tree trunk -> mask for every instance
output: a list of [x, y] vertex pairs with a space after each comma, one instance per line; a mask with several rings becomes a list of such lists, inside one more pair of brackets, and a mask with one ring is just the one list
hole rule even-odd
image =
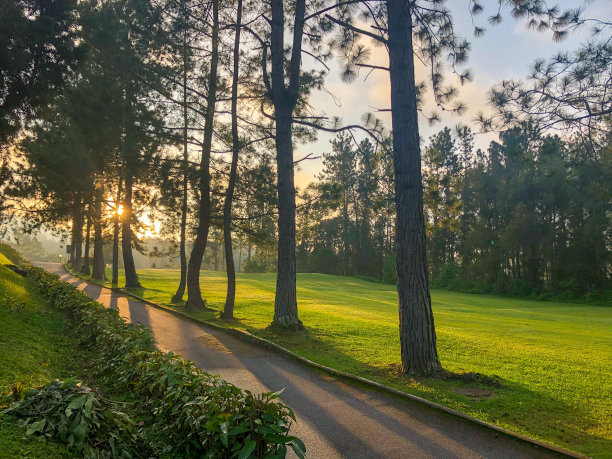
[[76, 195], [73, 195], [72, 200], [70, 211], [71, 213], [71, 219], [72, 227], [71, 225], [70, 248], [68, 262], [70, 265], [74, 265], [75, 256], [76, 222], [77, 218], [76, 213], [77, 212]]
[[276, 111], [276, 140], [278, 185], [277, 183], [279, 212], [278, 223], [278, 264], [275, 303], [274, 323], [284, 326], [302, 325], [298, 316], [296, 291], [295, 224], [295, 196], [293, 150], [291, 132], [291, 115], [288, 109]]
[[284, 13], [283, 0], [271, 0], [271, 11], [270, 47], [271, 55], [271, 82], [268, 90], [274, 106], [276, 135], [277, 170], [278, 180], [277, 184], [279, 217], [278, 218], [278, 264], [275, 300], [274, 325], [303, 327], [298, 315], [296, 293], [295, 222], [295, 195], [292, 135], [292, 115], [298, 99], [300, 82], [301, 54], [305, 9], [305, 0], [296, 0], [294, 12], [293, 40], [289, 70], [289, 85], [285, 84], [285, 80]]
[[436, 338], [428, 280], [425, 226], [423, 210], [423, 194], [418, 126], [417, 101], [413, 58], [411, 3], [404, 0], [387, 0], [390, 77], [396, 202], [396, 264], [398, 284], [401, 356], [403, 372], [414, 374], [432, 374], [441, 370], [436, 347]]
[[123, 165], [119, 172], [119, 179], [115, 203], [113, 229], [113, 240], [112, 263], [112, 277], [111, 284], [118, 284], [119, 243], [120, 216], [119, 212], [121, 200], [123, 184]]
[[187, 161], [188, 161], [186, 152], [187, 144], [185, 143], [184, 163], [183, 182], [183, 192], [181, 208], [181, 215], [180, 238], [179, 246], [180, 268], [180, 281], [176, 292], [172, 298], [172, 302], [179, 302], [183, 300], [183, 298], [186, 286], [187, 270], [186, 247], [186, 230], [188, 199], [188, 180]]
[[81, 273], [86, 275], [90, 275], [90, 267], [89, 256], [90, 250], [91, 228], [91, 202], [88, 206], [86, 216], [86, 226], [85, 247], [82, 267], [81, 268]]
[[83, 216], [83, 201], [80, 194], [78, 194], [78, 200], [75, 207], [75, 221], [73, 222], [74, 234], [74, 238], [73, 242], [74, 246], [74, 260], [72, 266], [75, 271], [79, 271], [81, 267], [82, 258]]
[[132, 239], [133, 235], [131, 227], [132, 215], [133, 176], [131, 171], [126, 168], [125, 179], [125, 189], [123, 205], [121, 232], [121, 243], [124, 265], [124, 270], [126, 281], [125, 288], [137, 287], [141, 287], [136, 271], [132, 250]]
[[213, 19], [211, 59], [204, 132], [200, 170], [200, 189], [199, 220], [194, 243], [189, 259], [187, 275], [187, 282], [188, 298], [186, 304], [187, 309], [200, 309], [206, 307], [201, 295], [199, 282], [201, 265], [206, 248], [210, 222], [211, 207], [210, 196], [210, 162], [217, 87], [217, 79], [219, 28], [219, 21], [218, 14], [219, 0], [213, 0]]
[[180, 238], [179, 246], [180, 268], [180, 281], [176, 292], [172, 298], [172, 302], [182, 302], [186, 286], [187, 269], [186, 248], [186, 230], [188, 206], [188, 170], [189, 166], [188, 149], [188, 117], [187, 94], [187, 77], [188, 67], [187, 44], [187, 19], [188, 15], [185, 0], [183, 0], [182, 5], [184, 17], [183, 44], [183, 175], [182, 180], [181, 215]]
[[93, 217], [94, 231], [94, 251], [92, 273], [92, 278], [102, 281], [105, 281], [105, 268], [103, 250], [103, 245], [104, 243], [102, 233], [102, 202], [104, 198], [104, 190], [103, 185], [99, 184], [96, 187], [94, 202], [94, 213]]
[[233, 318], [236, 286], [236, 276], [233, 255], [231, 223], [232, 217], [232, 205], [237, 173], [238, 160], [240, 149], [238, 128], [237, 111], [240, 54], [240, 39], [242, 12], [242, 0], [238, 0], [237, 7], [236, 25], [234, 47], [231, 112], [232, 120], [232, 159], [228, 184], [224, 205], [223, 215], [224, 223], [224, 243], [227, 278], [227, 286], [226, 299], [223, 312], [222, 317], [226, 319]]

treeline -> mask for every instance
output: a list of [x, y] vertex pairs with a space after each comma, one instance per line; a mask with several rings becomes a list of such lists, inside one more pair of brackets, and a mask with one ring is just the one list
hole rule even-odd
[[[612, 194], [612, 135], [597, 147], [578, 138], [565, 141], [557, 136], [544, 135], [529, 124], [501, 132], [498, 140], [491, 142], [486, 152], [474, 149], [474, 136], [469, 128], [444, 129], [429, 139], [423, 154], [424, 207], [426, 216], [428, 265], [433, 286], [472, 293], [491, 293], [516, 296], [611, 301], [612, 276], [610, 206]], [[298, 236], [298, 270], [363, 277], [388, 283], [396, 283], [393, 239], [393, 180], [389, 152], [366, 141], [355, 146], [348, 135], [340, 135], [332, 144], [332, 152], [324, 155], [324, 171], [303, 196], [305, 204]]]

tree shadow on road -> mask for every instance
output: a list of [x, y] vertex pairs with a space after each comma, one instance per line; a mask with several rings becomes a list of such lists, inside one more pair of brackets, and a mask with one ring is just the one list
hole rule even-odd
[[[427, 377], [415, 378], [401, 373], [398, 369], [399, 365], [373, 365], [357, 359], [332, 344], [317, 337], [316, 330], [310, 329], [310, 333], [286, 333], [263, 328], [250, 330], [253, 334], [267, 338], [307, 358], [327, 366], [361, 376], [392, 387], [450, 407], [475, 417], [525, 435], [543, 440], [569, 449], [589, 453], [612, 450], [612, 438], [600, 434], [606, 427], [602, 420], [598, 419], [592, 407], [577, 403], [573, 404], [555, 396], [556, 388], [532, 388], [518, 382], [491, 375], [456, 374], [447, 372], [440, 377]], [[372, 360], [376, 362], [376, 356], [372, 354]], [[371, 391], [371, 386], [362, 386]]]

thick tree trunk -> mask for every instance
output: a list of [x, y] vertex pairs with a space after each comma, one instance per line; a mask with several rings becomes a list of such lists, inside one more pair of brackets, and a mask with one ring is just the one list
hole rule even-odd
[[[187, 272], [186, 245], [186, 230], [188, 199], [188, 184], [187, 159], [184, 159], [184, 165], [185, 169], [183, 175], [183, 193], [181, 207], [181, 216], [180, 237], [179, 246], [180, 268], [180, 281], [176, 292], [172, 298], [172, 301], [179, 302], [183, 300], [183, 298], [186, 286]], [[186, 149], [186, 143], [185, 145], [185, 151]]]
[[72, 200], [72, 205], [70, 209], [71, 217], [71, 221], [70, 246], [70, 250], [69, 255], [68, 262], [71, 266], [74, 265], [75, 255], [75, 248], [76, 230], [77, 210], [76, 195], [73, 195]]
[[180, 237], [179, 246], [180, 268], [180, 278], [179, 285], [176, 292], [172, 298], [172, 302], [182, 302], [186, 286], [187, 270], [186, 247], [186, 232], [188, 205], [188, 138], [188, 127], [187, 82], [188, 63], [187, 48], [187, 21], [188, 15], [185, 1], [182, 2], [184, 24], [183, 37], [183, 137], [183, 174], [182, 181], [181, 214]]
[[234, 317], [234, 310], [236, 286], [236, 276], [233, 255], [231, 223], [232, 221], [232, 210], [233, 198], [237, 174], [237, 168], [240, 149], [238, 128], [237, 107], [239, 75], [240, 51], [240, 37], [242, 13], [242, 0], [238, 0], [237, 5], [236, 27], [235, 34], [233, 64], [232, 95], [231, 108], [232, 122], [232, 159], [228, 184], [224, 205], [223, 215], [224, 223], [224, 244], [227, 278], [227, 287], [226, 298], [222, 318], [229, 319]]
[[123, 191], [123, 166], [120, 170], [116, 199], [115, 200], [115, 205], [113, 223], [113, 239], [112, 262], [112, 277], [111, 284], [118, 284], [119, 247], [119, 240], [120, 222], [121, 218], [119, 214], [121, 199]]
[[91, 202], [88, 206], [86, 214], [86, 221], [85, 246], [83, 261], [81, 269], [81, 273], [88, 275], [90, 274], [90, 266], [89, 255], [90, 251], [91, 229], [91, 225], [92, 221], [91, 214]]
[[217, 79], [219, 28], [219, 20], [218, 16], [219, 0], [213, 0], [213, 27], [211, 41], [211, 62], [205, 118], [205, 123], [200, 170], [200, 189], [199, 220], [194, 243], [189, 259], [187, 275], [187, 282], [188, 298], [185, 306], [190, 309], [200, 309], [206, 307], [201, 295], [199, 282], [201, 265], [206, 248], [210, 222], [211, 207], [210, 196], [210, 162], [217, 87]]
[[279, 215], [278, 220], [278, 265], [275, 302], [274, 323], [283, 326], [301, 325], [298, 315], [296, 289], [296, 264], [295, 251], [296, 247], [295, 238], [296, 229], [295, 224], [295, 196], [293, 150], [291, 132], [291, 112], [285, 108], [276, 111], [276, 138], [278, 183], [277, 183]]
[[94, 213], [93, 217], [94, 231], [94, 253], [92, 265], [92, 278], [102, 281], [105, 281], [105, 268], [103, 250], [103, 244], [104, 244], [102, 232], [102, 202], [104, 198], [104, 190], [103, 185], [99, 184], [96, 187], [94, 202]]
[[74, 260], [72, 264], [73, 269], [77, 271], [81, 268], [82, 257], [83, 229], [83, 201], [79, 193], [75, 208], [75, 219], [73, 223], [74, 233], [74, 238], [73, 242], [74, 246]]
[[284, 9], [282, 0], [271, 0], [271, 39], [270, 43], [271, 59], [271, 79], [268, 90], [274, 106], [275, 116], [277, 164], [278, 184], [277, 182], [279, 216], [278, 221], [278, 262], [275, 301], [274, 324], [284, 326], [303, 326], [298, 316], [296, 290], [295, 194], [292, 134], [292, 115], [298, 99], [300, 82], [301, 54], [305, 9], [305, 0], [297, 0], [295, 4], [293, 30], [293, 40], [289, 70], [289, 84], [285, 84]]
[[417, 103], [412, 42], [412, 30], [411, 3], [404, 0], [388, 0], [387, 5], [392, 118], [396, 200], [396, 260], [398, 285], [401, 356], [403, 372], [414, 374], [430, 374], [440, 371], [441, 367], [437, 354], [434, 322], [429, 291], [425, 227], [423, 208], [423, 195], [418, 125]]
[[343, 276], [349, 276], [349, 251], [348, 228], [349, 222], [348, 207], [347, 188], [345, 185], [343, 193], [343, 226], [342, 230], [343, 248]]
[[123, 205], [121, 232], [121, 243], [124, 265], [124, 270], [126, 281], [125, 288], [137, 287], [141, 287], [136, 271], [132, 250], [132, 239], [133, 235], [131, 227], [132, 215], [133, 175], [129, 169], [126, 169], [125, 180], [125, 189]]

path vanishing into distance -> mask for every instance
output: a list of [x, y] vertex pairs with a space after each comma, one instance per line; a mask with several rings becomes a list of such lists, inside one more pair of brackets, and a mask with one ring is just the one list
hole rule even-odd
[[41, 263], [37, 265], [60, 276], [62, 280], [75, 286], [107, 307], [118, 310], [121, 316], [134, 323], [140, 323], [150, 328], [161, 351], [172, 351], [194, 362], [205, 371], [214, 374], [239, 387], [257, 393], [284, 390], [281, 399], [296, 413], [297, 423], [292, 426], [291, 433], [301, 438], [306, 445], [308, 458], [420, 458], [424, 457], [449, 458], [512, 458], [559, 457], [554, 453], [496, 433], [488, 429], [414, 403], [349, 383], [310, 368], [258, 345], [248, 343], [223, 332], [193, 323], [122, 294], [72, 276], [58, 263]]

